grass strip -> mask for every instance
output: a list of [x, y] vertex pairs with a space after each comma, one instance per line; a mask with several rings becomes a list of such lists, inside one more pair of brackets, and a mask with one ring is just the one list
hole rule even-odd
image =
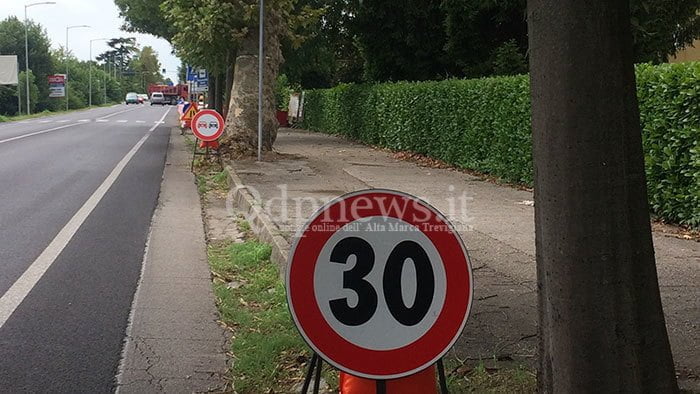
[[[234, 389], [238, 393], [273, 393], [288, 392], [303, 379], [309, 354], [309, 350], [302, 340], [291, 319], [287, 306], [285, 291], [276, 266], [269, 261], [271, 250], [269, 245], [253, 240], [248, 240], [242, 243], [221, 242], [210, 245], [208, 251], [211, 268], [215, 278], [214, 289], [222, 322], [232, 330], [231, 352], [234, 358], [230, 371]], [[333, 372], [325, 371], [326, 378], [329, 383], [338, 381]]]

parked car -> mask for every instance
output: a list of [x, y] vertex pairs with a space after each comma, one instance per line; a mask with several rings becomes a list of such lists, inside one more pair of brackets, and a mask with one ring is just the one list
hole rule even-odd
[[150, 105], [158, 104], [162, 106], [166, 105], [167, 103], [164, 94], [161, 92], [154, 92], [151, 94], [150, 101]]
[[139, 103], [139, 99], [137, 94], [133, 92], [127, 93], [127, 94], [124, 102], [128, 105], [129, 104], [137, 104]]

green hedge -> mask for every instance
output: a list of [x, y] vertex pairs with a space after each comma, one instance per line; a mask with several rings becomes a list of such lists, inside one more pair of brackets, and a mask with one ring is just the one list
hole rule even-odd
[[[331, 89], [307, 91], [305, 105], [305, 127], [311, 130], [337, 134], [366, 143], [396, 150], [416, 152], [462, 167], [494, 175], [508, 182], [532, 184], [532, 171], [529, 81], [527, 75], [467, 80], [452, 80], [430, 82], [341, 85]], [[640, 65], [637, 71], [651, 207], [655, 213], [671, 221], [700, 228], [700, 62], [660, 66]]]

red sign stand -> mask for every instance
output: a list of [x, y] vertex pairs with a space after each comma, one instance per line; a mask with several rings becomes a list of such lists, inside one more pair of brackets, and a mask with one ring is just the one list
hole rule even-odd
[[191, 166], [191, 170], [193, 170], [195, 157], [198, 155], [203, 155], [208, 159], [211, 149], [215, 150], [214, 155], [218, 156], [221, 165], [221, 157], [218, 151], [219, 147], [218, 139], [223, 133], [225, 124], [222, 116], [216, 110], [205, 109], [197, 112], [191, 119], [190, 123], [193, 133], [200, 143], [197, 144], [199, 148], [204, 149], [204, 152], [198, 152], [195, 145]]

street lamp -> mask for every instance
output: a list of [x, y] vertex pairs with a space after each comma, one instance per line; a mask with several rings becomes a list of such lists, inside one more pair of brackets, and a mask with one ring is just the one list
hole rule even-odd
[[66, 43], [65, 47], [66, 67], [65, 90], [66, 104], [66, 110], [70, 109], [69, 108], [68, 85], [68, 34], [69, 30], [76, 28], [90, 28], [90, 26], [88, 25], [74, 25], [70, 26], [66, 26]]
[[41, 5], [52, 5], [57, 3], [48, 1], [46, 2], [39, 2], [27, 4], [24, 6], [25, 12], [25, 68], [26, 92], [26, 99], [27, 109], [26, 111], [28, 115], [31, 114], [30, 103], [29, 80], [28, 46], [28, 25], [27, 8], [34, 6]]
[[106, 38], [96, 38], [98, 39], [94, 39], [90, 40], [89, 61], [89, 107], [93, 106], [92, 105], [92, 52], [92, 43], [95, 41], [100, 41], [109, 40]]

